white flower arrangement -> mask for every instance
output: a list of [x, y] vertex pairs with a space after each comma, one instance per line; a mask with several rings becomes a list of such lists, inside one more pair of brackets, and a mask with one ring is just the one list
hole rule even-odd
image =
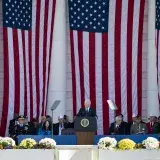
[[101, 138], [98, 143], [98, 148], [101, 149], [112, 150], [116, 147], [117, 143], [117, 142], [115, 138], [105, 137], [103, 138]]
[[142, 144], [145, 148], [150, 150], [154, 149], [158, 149], [159, 147], [159, 142], [156, 138], [150, 137], [147, 138], [147, 139], [142, 142]]
[[5, 138], [0, 137], [0, 144], [2, 144], [6, 146], [9, 146], [14, 147], [16, 145], [15, 142], [12, 138], [8, 137], [3, 137]]
[[55, 148], [56, 144], [55, 140], [54, 140], [50, 138], [43, 138], [45, 139], [41, 139], [39, 142], [39, 145], [43, 147], [44, 148]]

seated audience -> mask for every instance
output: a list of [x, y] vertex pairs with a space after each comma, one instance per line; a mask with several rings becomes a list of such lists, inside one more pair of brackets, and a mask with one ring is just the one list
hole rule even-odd
[[66, 129], [64, 127], [64, 117], [63, 116], [59, 116], [58, 119], [59, 122], [55, 124], [53, 124], [53, 129], [54, 127], [53, 131], [54, 135], [62, 135], [62, 130]]
[[17, 136], [20, 135], [25, 135], [29, 134], [29, 127], [30, 127], [26, 120], [26, 117], [24, 116], [20, 116], [16, 119], [18, 120], [10, 134], [11, 139], [12, 137], [17, 143]]
[[142, 120], [140, 116], [135, 116], [137, 117], [133, 120], [135, 120], [133, 124], [131, 126], [130, 130], [130, 134], [147, 134], [148, 133], [147, 126], [146, 124], [142, 122]]
[[150, 119], [149, 117], [150, 122], [148, 124], [147, 122], [148, 133], [151, 134], [156, 134], [160, 133], [160, 125], [157, 121], [157, 117], [155, 116], [150, 116]]
[[27, 128], [28, 126], [28, 130], [31, 126], [31, 121], [30, 123], [27, 116], [24, 116], [24, 123]]
[[38, 129], [42, 129], [43, 125], [46, 120], [46, 116], [42, 116], [41, 119], [41, 121], [38, 125]]
[[38, 133], [38, 123], [37, 118], [33, 118], [32, 122], [31, 120], [31, 125], [29, 130], [29, 134], [32, 135], [37, 135]]
[[15, 114], [13, 119], [11, 121], [10, 119], [9, 128], [9, 135], [11, 136], [13, 135], [11, 135], [13, 131], [16, 124], [17, 124], [18, 118], [18, 114]]
[[52, 127], [51, 126], [52, 124], [47, 120], [46, 120], [43, 125], [42, 128], [39, 129], [38, 134], [41, 135], [51, 135], [51, 131]]
[[131, 127], [135, 122], [137, 116], [138, 115], [134, 114], [132, 116], [132, 121], [128, 123], [129, 129], [130, 132]]
[[70, 118], [66, 115], [64, 115], [63, 120], [64, 125], [64, 129], [73, 128], [74, 128], [74, 122], [70, 122], [69, 119]]
[[116, 135], [125, 135], [129, 134], [129, 128], [127, 122], [124, 122], [123, 120], [123, 116], [122, 114], [118, 115], [115, 117], [115, 121], [113, 124], [112, 122], [109, 130], [109, 134]]

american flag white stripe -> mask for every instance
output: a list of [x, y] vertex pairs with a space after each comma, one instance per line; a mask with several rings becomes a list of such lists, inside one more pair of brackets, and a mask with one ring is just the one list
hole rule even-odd
[[[115, 26], [115, 14], [116, 0], [112, 0], [111, 2], [110, 0], [109, 11], [109, 16], [108, 33], [108, 85], [109, 97], [108, 99], [115, 101], [115, 79], [114, 66], [115, 68], [114, 59], [114, 46], [115, 44], [114, 39], [115, 29], [116, 31]], [[109, 123], [113, 122], [114, 118], [114, 113], [113, 111], [109, 109]]]
[[28, 57], [29, 53], [29, 46], [28, 42], [29, 44], [28, 39], [28, 31], [25, 31], [25, 50], [26, 64], [26, 70], [27, 84], [27, 114], [29, 121], [30, 119], [30, 90], [29, 75], [29, 55]]
[[43, 79], [43, 57], [44, 59], [43, 54], [43, 49], [44, 45], [43, 47], [44, 35], [44, 21], [45, 13], [44, 15], [45, 11], [45, 1], [41, 1], [40, 16], [40, 29], [39, 34], [40, 32], [39, 37], [40, 35], [39, 42], [39, 82], [40, 96], [40, 100], [39, 107], [40, 111], [39, 118], [40, 119], [42, 112], [42, 108], [43, 92], [43, 81], [42, 82], [41, 78]]
[[35, 22], [33, 23], [32, 24], [32, 85], [33, 89], [32, 92], [33, 90], [32, 96], [33, 94], [33, 117], [36, 117], [37, 115], [37, 100], [36, 89], [35, 85], [36, 87], [36, 79], [35, 64], [36, 49], [35, 46], [35, 40], [36, 32], [35, 34], [36, 22], [35, 24], [36, 20], [36, 13], [37, 7], [36, 9], [37, 5], [37, 1], [33, 1], [32, 4], [32, 22]]
[[[10, 28], [7, 29], [8, 37], [8, 51], [10, 54], [8, 61], [9, 63], [8, 62], [9, 66], [9, 77], [10, 81], [12, 79], [14, 79], [14, 59], [13, 44], [13, 36], [12, 29]], [[14, 113], [14, 101], [15, 97], [14, 96], [15, 87], [14, 85], [14, 81], [11, 81], [9, 84], [9, 89], [8, 104], [9, 102], [8, 109], [8, 117], [12, 117]], [[6, 126], [8, 129], [9, 125], [9, 119], [7, 119], [7, 124]], [[8, 130], [7, 132], [7, 129], [5, 133], [7, 134]]]
[[22, 115], [24, 114], [24, 71], [23, 56], [23, 52], [22, 37], [22, 33], [20, 29], [18, 29], [18, 36], [19, 50], [19, 56], [20, 70], [20, 96], [21, 94], [20, 99], [20, 107], [21, 105], [20, 110], [19, 114]]
[[85, 95], [85, 99], [91, 98], [90, 97], [90, 92], [89, 88], [90, 84], [89, 79], [89, 42], [88, 44], [89, 40], [89, 34], [88, 32], [84, 32], [83, 35], [83, 58], [84, 74], [84, 83]]
[[76, 77], [76, 90], [77, 92], [76, 94], [77, 98], [76, 96], [77, 100], [76, 98], [77, 102], [77, 113], [81, 107], [81, 96], [80, 81], [80, 74], [79, 63], [78, 48], [78, 35], [77, 31], [75, 31], [73, 32], [74, 40], [74, 44], [75, 48], [74, 46], [75, 51], [74, 49], [75, 55], [75, 60], [76, 64], [75, 62]]
[[137, 91], [137, 69], [138, 71], [137, 67], [138, 53], [137, 51], [138, 45], [137, 41], [138, 42], [139, 26], [139, 18], [136, 17], [139, 17], [140, 13], [140, 1], [136, 2], [138, 3], [134, 3], [134, 7], [133, 20], [133, 38], [132, 43], [133, 47], [131, 48], [133, 48], [132, 53], [132, 114], [138, 114], [138, 108]]
[[127, 87], [127, 83], [126, 83], [127, 81], [126, 76], [127, 74], [126, 69], [127, 55], [126, 57], [127, 53], [127, 38], [126, 40], [127, 34], [127, 26], [128, 10], [128, 1], [122, 1], [122, 22], [124, 23], [121, 23], [121, 97], [122, 107], [123, 105], [122, 109], [122, 113], [124, 116], [124, 120], [126, 121], [128, 120], [127, 113], [127, 91], [126, 93]]
[[103, 134], [103, 110], [102, 101], [103, 103], [102, 98], [102, 33], [96, 33], [96, 38], [95, 47], [96, 55], [95, 53], [96, 69], [95, 67], [96, 71], [96, 112], [98, 117], [99, 117], [97, 122], [98, 130], [97, 134]]

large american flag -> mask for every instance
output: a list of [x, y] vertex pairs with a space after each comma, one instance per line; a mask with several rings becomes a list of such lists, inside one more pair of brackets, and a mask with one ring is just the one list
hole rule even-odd
[[50, 67], [50, 59], [52, 47], [53, 30], [54, 22], [54, 17], [56, 0], [3, 0], [3, 30], [4, 52], [4, 98], [0, 131], [3, 136], [7, 130], [10, 118], [11, 120], [14, 114], [27, 115], [30, 121], [34, 117], [40, 118], [39, 117], [45, 114], [46, 110], [48, 83]]
[[91, 99], [92, 105], [96, 110], [98, 118], [98, 134], [107, 134], [108, 132], [109, 124], [114, 121], [114, 112], [109, 109], [107, 102], [108, 99], [114, 100], [119, 109], [118, 112], [123, 114], [126, 121], [130, 121], [133, 113], [141, 115], [142, 111], [142, 46], [143, 26], [144, 16], [145, 0], [73, 0], [69, 0], [69, 6], [70, 29], [71, 49], [72, 71], [73, 107], [74, 116], [84, 104], [84, 100], [87, 98]]

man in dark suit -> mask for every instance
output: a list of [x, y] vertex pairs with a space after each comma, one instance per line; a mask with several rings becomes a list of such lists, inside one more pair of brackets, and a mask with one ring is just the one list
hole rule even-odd
[[109, 134], [116, 135], [125, 135], [129, 134], [129, 128], [127, 122], [124, 122], [123, 120], [123, 116], [122, 114], [118, 115], [115, 117], [115, 121], [113, 124], [112, 122], [109, 130]]
[[13, 119], [11, 121], [10, 119], [9, 128], [9, 134], [11, 137], [15, 126], [16, 125], [17, 125], [18, 118], [17, 120], [18, 116], [18, 114], [15, 114]]
[[65, 128], [63, 121], [64, 121], [64, 117], [63, 116], [59, 116], [58, 119], [59, 122], [54, 124], [53, 125], [53, 134], [56, 135], [62, 135], [62, 132]]
[[73, 130], [74, 126], [74, 123], [69, 122], [69, 119], [67, 115], [63, 115], [65, 116], [60, 116], [59, 115], [58, 120], [60, 122], [53, 124], [53, 134], [56, 135], [62, 135], [66, 129], [71, 129], [72, 128]]
[[78, 114], [76, 115], [79, 117], [97, 117], [96, 112], [91, 106], [91, 102], [88, 98], [87, 100], [85, 100], [84, 104], [85, 108], [82, 108], [80, 109]]
[[148, 133], [151, 134], [159, 134], [160, 132], [160, 126], [158, 122], [157, 121], [156, 116], [150, 116], [149, 120], [151, 121], [148, 123], [147, 122]]

